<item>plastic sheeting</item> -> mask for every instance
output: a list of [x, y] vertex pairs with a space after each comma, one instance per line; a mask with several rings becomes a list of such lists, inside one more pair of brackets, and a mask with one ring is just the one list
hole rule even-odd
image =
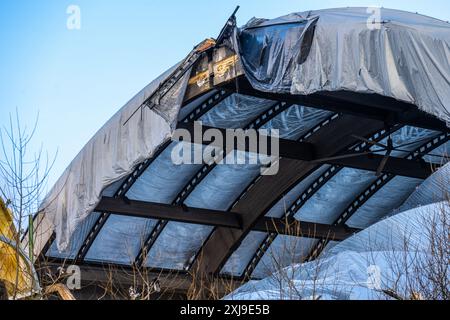
[[323, 173], [331, 167], [328, 165], [324, 165], [316, 170], [306, 178], [304, 179], [296, 186], [290, 191], [279, 201], [274, 205], [266, 215], [268, 217], [275, 218], [279, 218], [283, 217], [286, 212], [294, 203], [298, 199], [300, 195], [306, 191]]
[[[236, 276], [240, 276], [267, 235], [266, 233], [256, 232], [250, 232], [244, 239], [238, 249], [231, 255], [221, 272], [225, 274], [230, 274]], [[281, 218], [297, 199], [299, 195], [305, 191], [321, 174], [329, 168], [329, 165], [324, 165], [302, 181], [283, 197], [280, 201], [276, 203], [266, 215], [267, 217], [276, 218]]]
[[56, 241], [53, 242], [48, 251], [46, 255], [50, 257], [62, 259], [67, 259], [71, 260], [75, 259], [83, 243], [100, 215], [99, 213], [93, 212], [81, 223], [77, 227], [75, 231], [72, 235], [68, 246], [62, 251], [58, 250]]
[[425, 157], [424, 156], [424, 160], [427, 162], [434, 163], [443, 165], [444, 164], [448, 163], [450, 160], [450, 142], [447, 142], [447, 143], [438, 148]]
[[443, 214], [450, 215], [450, 208], [448, 203], [437, 203], [402, 213], [382, 221], [347, 240], [335, 246], [319, 259], [310, 263], [293, 265], [284, 269], [279, 269], [273, 274], [263, 280], [250, 282], [229, 295], [225, 299], [232, 300], [288, 299], [293, 300], [345, 300], [390, 299], [381, 291], [396, 288], [396, 292], [400, 294], [409, 290], [406, 289], [407, 277], [404, 270], [412, 271], [414, 267], [420, 267], [420, 261], [427, 261], [430, 247], [430, 234], [425, 233], [423, 226], [430, 221], [436, 221], [436, 233], [444, 235], [448, 234], [448, 230], [442, 229], [449, 226], [440, 223], [440, 218]]
[[[333, 223], [337, 217], [348, 205], [358, 195], [376, 179], [375, 175], [371, 172], [346, 168], [341, 171], [309, 200], [300, 211], [301, 215], [297, 215], [298, 220], [326, 223]], [[398, 177], [382, 189], [359, 210], [349, 222], [353, 227], [367, 227], [378, 221], [400, 205], [422, 180]], [[255, 251], [264, 238], [252, 231], [244, 240], [240, 246], [232, 255], [222, 271], [227, 274], [240, 275], [252, 257]], [[429, 130], [406, 126], [393, 133], [392, 137], [394, 146], [400, 146], [406, 143], [408, 146], [403, 147], [401, 151], [394, 152], [396, 156], [401, 157], [420, 146], [424, 141], [411, 144], [411, 141], [429, 139], [439, 134]], [[295, 200], [324, 172], [331, 166], [326, 165], [317, 170], [307, 178], [302, 181], [281, 200], [271, 208], [267, 215], [268, 217], [279, 218], [292, 206]], [[269, 123], [268, 128], [287, 128], [279, 132], [287, 137], [297, 139], [307, 130], [292, 117], [282, 114]], [[289, 109], [291, 114], [298, 115], [300, 110], [304, 110], [302, 106], [294, 106]], [[308, 126], [319, 120], [314, 116], [314, 120]], [[387, 143], [386, 139], [381, 143]]]
[[[398, 148], [390, 154], [394, 157], [399, 157], [399, 158], [408, 156], [410, 152], [414, 151], [421, 147], [427, 142], [433, 138], [437, 137], [441, 134], [438, 132], [421, 128], [408, 126], [404, 126], [392, 134], [391, 137], [393, 141], [394, 148]], [[381, 141], [382, 144], [387, 145], [387, 138]], [[377, 150], [380, 148], [378, 146], [374, 146], [371, 150]], [[377, 153], [383, 155], [387, 152], [383, 151], [379, 152]]]
[[278, 236], [271, 245], [268, 251], [266, 252], [254, 271], [251, 277], [261, 279], [267, 277], [276, 272], [290, 265], [294, 264], [301, 263], [308, 254], [312, 248], [318, 241], [314, 239], [301, 238], [282, 235], [284, 236]]
[[280, 137], [285, 139], [296, 140], [300, 138], [316, 125], [317, 125], [333, 114], [330, 112], [306, 107], [298, 105], [294, 105], [270, 121], [261, 128], [266, 129], [278, 129]]
[[[146, 107], [139, 110], [142, 105], [174, 69], [171, 69], [147, 86], [107, 122], [87, 144], [72, 162], [55, 185], [44, 201], [41, 207], [47, 220], [54, 228], [56, 233], [58, 247], [61, 251], [67, 248], [71, 236], [78, 226], [95, 208], [98, 203], [103, 189], [115, 182], [130, 174], [136, 166], [152, 156], [155, 151], [163, 142], [171, 137], [173, 124], [176, 120], [183, 97], [189, 76], [189, 71], [170, 91], [152, 111]], [[42, 246], [37, 244], [37, 251]], [[39, 241], [45, 243], [46, 238]], [[139, 111], [132, 116], [137, 109]]]
[[265, 111], [276, 104], [276, 102], [259, 98], [237, 94], [233, 94], [220, 103], [198, 120], [206, 126], [229, 129], [245, 128], [249, 123], [251, 121], [256, 118]]
[[376, 179], [374, 173], [372, 172], [348, 168], [344, 168], [321, 188], [321, 189], [308, 200], [295, 216], [296, 220], [303, 221], [330, 224], [334, 223], [338, 216], [344, 211], [351, 201], [355, 198]]
[[380, 220], [390, 214], [402, 204], [423, 181], [423, 180], [404, 177], [396, 177], [374, 195], [358, 210], [354, 213], [352, 217], [348, 220], [347, 225], [351, 227], [363, 229], [367, 228]]
[[295, 13], [272, 20], [253, 19], [237, 33], [241, 58], [245, 73], [254, 88], [268, 92], [279, 92], [306, 95], [322, 91], [349, 91], [363, 93], [375, 93], [417, 105], [422, 110], [450, 123], [450, 25], [443, 21], [416, 14], [382, 8], [373, 8], [380, 11], [378, 16], [366, 8], [342, 8]]
[[450, 190], [450, 163], [441, 168], [422, 184], [418, 187], [416, 191], [410, 195], [403, 205], [399, 208], [398, 212], [409, 210], [417, 207], [422, 206], [441, 201], [449, 200]]
[[127, 193], [127, 197], [134, 200], [144, 201], [158, 203], [171, 204], [176, 198], [178, 194], [194, 175], [202, 168], [203, 164], [197, 164], [175, 165], [171, 158], [175, 147], [179, 147], [186, 146], [186, 150], [190, 150], [193, 154], [195, 148], [200, 148], [204, 150], [203, 146], [194, 145], [185, 143], [178, 143], [172, 142], [149, 166], [144, 172], [136, 181]]
[[86, 256], [85, 260], [89, 261], [100, 262], [128, 265], [133, 264], [140, 251], [153, 228], [156, 224], [156, 220], [111, 215], [110, 216], [93, 243]]
[[225, 265], [221, 271], [222, 274], [230, 275], [238, 277], [242, 275], [250, 261], [253, 256], [258, 249], [260, 245], [264, 240], [267, 236], [267, 233], [252, 231], [246, 236], [239, 247], [230, 257]]
[[[255, 88], [265, 91], [298, 94], [308, 94], [320, 91], [348, 91], [379, 94], [415, 104], [421, 109], [449, 123], [450, 79], [450, 31], [450, 26], [442, 21], [414, 14], [380, 8], [382, 23], [375, 22], [372, 29], [366, 22], [369, 15], [363, 8], [346, 8], [315, 11], [290, 15], [273, 20], [254, 20], [241, 30], [239, 39], [241, 60], [246, 74]], [[88, 143], [72, 162], [41, 205], [44, 213], [35, 220], [46, 228], [36, 243], [35, 249], [37, 255], [55, 230], [57, 237], [57, 244], [60, 251], [68, 248], [71, 236], [95, 208], [104, 189], [129, 175], [137, 165], [150, 158], [161, 144], [170, 138], [184, 94], [189, 72], [174, 87], [153, 110], [146, 108], [139, 109], [146, 100], [168, 76], [174, 69], [172, 68], [145, 88], [108, 121]], [[294, 115], [292, 123], [309, 123], [309, 111], [302, 107], [295, 107], [293, 113], [280, 116], [281, 122], [290, 123], [289, 116]], [[228, 107], [220, 113], [207, 115], [204, 119], [218, 125], [229, 125], [226, 118], [232, 114], [240, 118], [240, 113]], [[298, 128], [284, 130], [287, 137], [296, 138], [300, 135]], [[256, 105], [241, 111], [248, 116], [256, 116]], [[162, 182], [160, 186], [152, 185], [148, 190], [157, 193], [163, 191]], [[319, 119], [326, 114], [315, 111], [310, 117]], [[173, 195], [161, 193], [161, 198]], [[233, 123], [240, 126], [241, 119]], [[145, 198], [145, 194], [135, 196]], [[241, 104], [246, 108], [250, 105]]]
[[[329, 224], [334, 223], [337, 218], [356, 197], [378, 178], [372, 172], [348, 168], [344, 168], [328, 182], [312, 197], [306, 203], [296, 215], [297, 220], [312, 222]], [[391, 136], [393, 141], [394, 147], [402, 147], [392, 153], [392, 156], [399, 157], [404, 157], [425, 143], [430, 139], [439, 135], [439, 133], [425, 129], [406, 126], [394, 132]], [[406, 182], [404, 186], [398, 185], [399, 189], [403, 187], [412, 192], [410, 183], [418, 185], [419, 181], [405, 179], [400, 181]], [[403, 195], [403, 201], [407, 195], [400, 190], [395, 190], [399, 200]], [[374, 216], [384, 216], [381, 212], [382, 206], [380, 206]], [[390, 210], [395, 209], [386, 201], [385, 206]], [[379, 146], [374, 146], [372, 150], [378, 150]], [[386, 144], [388, 139], [384, 139], [381, 143]], [[372, 220], [367, 215], [365, 219]], [[385, 212], [386, 215], [391, 212]], [[385, 152], [380, 153], [385, 155]], [[373, 203], [373, 199], [370, 203]]]
[[[244, 239], [238, 249], [231, 255], [221, 272], [226, 274], [230, 274], [236, 276], [240, 276], [244, 271], [253, 256], [267, 235], [266, 233], [256, 232], [250, 232]], [[281, 218], [297, 199], [299, 195], [305, 191], [329, 166], [326, 165], [313, 172], [310, 176], [303, 180], [288, 193], [278, 202], [276, 203], [266, 215], [267, 217], [276, 218]]]
[[[321, 299], [384, 299], [389, 298], [379, 293], [383, 289], [391, 289], [399, 285], [401, 289], [405, 282], [403, 264], [408, 264], [410, 271], [421, 256], [429, 253], [432, 238], [448, 234], [448, 226], [443, 221], [450, 213], [450, 207], [444, 194], [448, 194], [450, 184], [447, 182], [449, 175], [450, 163], [439, 170], [417, 188], [410, 197], [394, 216], [381, 221], [341, 243], [333, 243], [325, 249], [320, 258], [314, 262], [292, 266], [282, 270], [278, 269], [269, 277], [261, 281], [252, 281], [227, 297], [227, 299]], [[381, 277], [377, 284], [372, 277], [375, 266]], [[408, 178], [397, 178], [390, 190], [397, 184]]]

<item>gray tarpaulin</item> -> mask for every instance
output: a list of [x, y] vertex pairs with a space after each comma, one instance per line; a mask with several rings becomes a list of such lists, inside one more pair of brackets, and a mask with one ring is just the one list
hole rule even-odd
[[307, 95], [318, 92], [331, 91], [349, 91], [361, 93], [375, 93], [417, 105], [420, 109], [441, 119], [450, 124], [450, 23], [417, 14], [388, 9], [342, 8], [296, 13], [272, 20], [253, 19], [237, 33], [241, 57], [246, 75], [253, 87], [261, 91]]
[[[130, 174], [136, 166], [152, 156], [159, 146], [165, 141], [171, 138], [173, 125], [176, 120], [190, 73], [188, 71], [183, 79], [177, 83], [152, 111], [147, 107], [141, 108], [143, 104], [173, 71], [175, 67], [165, 73], [146, 87], [131, 100], [104, 125], [79, 153], [62, 175], [44, 201], [41, 208], [45, 216], [44, 221], [37, 219], [40, 229], [44, 225], [56, 232], [58, 248], [62, 250], [67, 248], [71, 236], [82, 221], [94, 210], [100, 199], [102, 192], [106, 187]], [[50, 236], [46, 230], [42, 230], [36, 242], [41, 244]], [[140, 111], [133, 115], [136, 110]], [[36, 249], [40, 249], [40, 244]]]

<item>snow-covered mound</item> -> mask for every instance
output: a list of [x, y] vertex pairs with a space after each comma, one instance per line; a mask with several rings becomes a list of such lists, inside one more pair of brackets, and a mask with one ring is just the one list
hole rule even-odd
[[400, 212], [378, 223], [325, 252], [316, 261], [288, 267], [263, 280], [249, 282], [225, 298], [230, 300], [311, 299], [333, 300], [388, 299], [397, 298], [445, 299], [450, 289], [449, 244], [450, 203], [447, 198], [450, 193], [450, 165], [447, 165], [432, 176], [420, 186], [397, 212]]

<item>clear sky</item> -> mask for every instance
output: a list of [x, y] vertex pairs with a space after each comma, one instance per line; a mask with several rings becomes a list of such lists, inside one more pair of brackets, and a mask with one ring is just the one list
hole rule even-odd
[[[51, 185], [84, 145], [109, 118], [135, 94], [153, 79], [185, 56], [196, 44], [209, 37], [215, 37], [237, 4], [242, 5], [238, 15], [238, 24], [245, 24], [252, 16], [272, 18], [292, 12], [334, 7], [359, 6], [381, 6], [417, 12], [450, 21], [450, 2], [446, 0], [391, 0], [387, 1], [371, 0], [320, 0], [226, 0], [220, 1], [200, 0], [31, 0], [0, 0], [0, 125], [5, 126], [8, 114], [17, 108], [24, 122], [31, 125], [39, 110], [40, 120], [35, 142], [36, 146], [42, 143], [50, 153], [59, 148], [59, 154], [50, 181]], [[69, 16], [66, 11], [69, 5], [78, 5], [81, 11], [81, 30], [69, 30], [66, 23]]]

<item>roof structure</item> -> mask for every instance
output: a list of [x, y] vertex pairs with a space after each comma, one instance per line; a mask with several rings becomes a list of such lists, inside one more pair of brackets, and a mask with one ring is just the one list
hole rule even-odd
[[[102, 281], [102, 265], [114, 265], [123, 271], [136, 266], [158, 275], [170, 274], [163, 285], [188, 289], [193, 271], [241, 280], [262, 279], [281, 267], [317, 258], [326, 249], [383, 219], [399, 207], [423, 181], [442, 165], [450, 148], [450, 131], [446, 124], [450, 108], [450, 71], [448, 59], [450, 53], [449, 24], [414, 14], [383, 9], [379, 29], [371, 30], [359, 25], [367, 16], [363, 9], [349, 8], [295, 14], [273, 20], [253, 20], [241, 29], [236, 29], [233, 16], [216, 41], [209, 41], [198, 47], [184, 60], [139, 94], [100, 131], [71, 166], [53, 193], [55, 200], [70, 185], [74, 185], [64, 198], [64, 205], [48, 206], [36, 219], [36, 230], [45, 225], [47, 229], [37, 252], [47, 264], [76, 263], [84, 269], [90, 280]], [[203, 164], [174, 164], [171, 155], [183, 142], [172, 141], [170, 137], [175, 127], [194, 133], [194, 121], [200, 121], [208, 129], [278, 129], [280, 134], [279, 173], [272, 176], [262, 174], [266, 164], [221, 165], [211, 161]], [[334, 44], [324, 45], [329, 26], [339, 27], [341, 36], [352, 30], [362, 31], [353, 36], [369, 46], [368, 51], [360, 51], [362, 66], [348, 47], [333, 53]], [[408, 43], [391, 44], [400, 31], [420, 42], [416, 50]], [[110, 136], [106, 132], [115, 126], [114, 156], [101, 154]], [[381, 44], [392, 54], [402, 52], [402, 59], [384, 55], [379, 49], [365, 62], [371, 48]], [[224, 156], [251, 158], [253, 153], [244, 147]], [[134, 148], [124, 144], [146, 145], [146, 150], [136, 153]], [[83, 168], [88, 159], [97, 163], [87, 173]], [[81, 173], [90, 177], [82, 183], [71, 177]], [[62, 229], [71, 230], [64, 239], [55, 240]], [[141, 129], [136, 133], [125, 133], [124, 125]], [[81, 186], [92, 191], [92, 195], [75, 193]], [[434, 85], [434, 91], [424, 90], [424, 80]], [[115, 153], [127, 153], [125, 166]], [[327, 71], [325, 67], [334, 58], [336, 65]], [[71, 219], [70, 211], [84, 212]], [[428, 68], [431, 60], [440, 71]], [[167, 122], [154, 120], [155, 113]], [[78, 207], [86, 199], [90, 206]], [[428, 51], [428, 57], [419, 56]], [[433, 36], [433, 44], [427, 42]]]

